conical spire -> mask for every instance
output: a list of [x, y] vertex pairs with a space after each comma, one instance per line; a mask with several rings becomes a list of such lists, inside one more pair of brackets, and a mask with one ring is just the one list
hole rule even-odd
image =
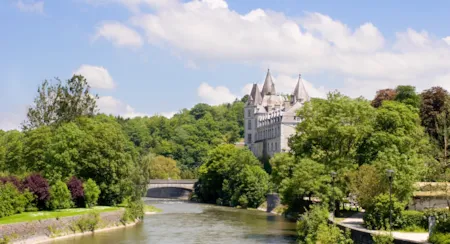
[[269, 68], [267, 72], [267, 73], [263, 87], [261, 96], [264, 97], [266, 95], [275, 95], [276, 93], [275, 86], [272, 79]]
[[259, 105], [262, 101], [261, 93], [259, 88], [257, 84], [253, 84], [253, 86], [250, 95], [249, 104], [254, 105]]
[[293, 101], [294, 103], [298, 101], [303, 102], [309, 101], [310, 99], [310, 98], [307, 92], [300, 74], [299, 73], [299, 78], [296, 86], [294, 90], [293, 97]]

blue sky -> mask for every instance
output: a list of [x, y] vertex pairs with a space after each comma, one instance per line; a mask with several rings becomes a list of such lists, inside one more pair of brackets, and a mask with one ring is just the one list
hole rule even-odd
[[404, 84], [415, 85], [419, 91], [437, 85], [450, 89], [450, 2], [446, 1], [342, 1], [336, 1], [264, 0], [197, 0], [191, 1], [159, 0], [4, 0], [0, 2], [0, 55], [0, 129], [15, 129], [25, 117], [26, 107], [32, 103], [38, 85], [45, 79], [56, 77], [67, 80], [74, 72], [84, 74], [100, 97], [99, 106], [103, 112], [131, 116], [161, 114], [169, 116], [180, 109], [201, 102], [216, 104], [230, 101], [245, 94], [251, 83], [262, 83], [267, 67], [271, 69], [278, 91], [291, 92], [301, 72], [311, 96], [321, 96], [336, 89], [352, 97], [361, 96], [372, 98], [378, 89]]

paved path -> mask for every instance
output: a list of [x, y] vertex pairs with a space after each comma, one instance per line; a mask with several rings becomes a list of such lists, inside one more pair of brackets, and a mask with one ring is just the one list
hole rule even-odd
[[[339, 224], [349, 228], [371, 233], [382, 233], [382, 231], [374, 231], [366, 229], [363, 225], [363, 213], [356, 213], [350, 217], [345, 219], [339, 223]], [[420, 243], [426, 243], [428, 239], [428, 233], [419, 233], [399, 232], [392, 232], [393, 235], [395, 239], [396, 239], [415, 242]]]

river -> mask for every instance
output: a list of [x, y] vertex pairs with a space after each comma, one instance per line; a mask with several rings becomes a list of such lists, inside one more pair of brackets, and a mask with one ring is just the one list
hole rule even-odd
[[268, 243], [280, 244], [287, 243], [295, 243], [295, 223], [286, 220], [283, 217], [255, 210], [245, 210], [204, 204], [200, 204], [178, 201], [147, 200], [146, 203], [162, 209], [162, 213], [145, 216], [144, 221], [134, 226], [105, 232], [101, 232], [84, 236], [74, 237], [51, 242], [54, 244], [71, 243], [80, 244], [109, 244], [113, 243], [126, 244], [138, 243], [165, 244], [176, 244], [231, 243], [235, 244]]

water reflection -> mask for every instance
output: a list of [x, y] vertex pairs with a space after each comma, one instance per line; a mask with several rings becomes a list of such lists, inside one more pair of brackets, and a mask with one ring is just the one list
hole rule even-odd
[[243, 210], [203, 204], [197, 204], [181, 201], [147, 200], [147, 202], [163, 210], [160, 214], [146, 216], [144, 222], [132, 227], [106, 232], [102, 232], [92, 235], [67, 239], [53, 242], [54, 243], [98, 244], [115, 243], [127, 244], [130, 243], [175, 244], [184, 243], [188, 244], [219, 243], [240, 243], [244, 244], [251, 243], [295, 243], [295, 223], [287, 221], [282, 217], [254, 210]]

